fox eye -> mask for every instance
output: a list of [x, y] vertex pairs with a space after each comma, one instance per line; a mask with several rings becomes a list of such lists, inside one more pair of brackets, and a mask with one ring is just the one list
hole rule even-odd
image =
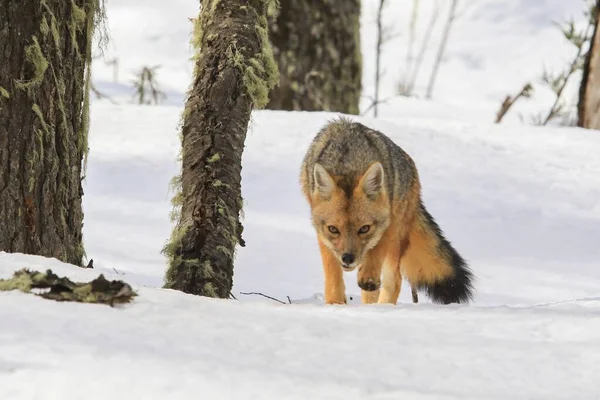
[[366, 234], [370, 229], [370, 225], [365, 225], [361, 227], [358, 231], [359, 234]]
[[334, 226], [330, 226], [332, 225], [328, 226], [328, 229], [330, 233], [335, 234], [339, 234], [339, 230]]

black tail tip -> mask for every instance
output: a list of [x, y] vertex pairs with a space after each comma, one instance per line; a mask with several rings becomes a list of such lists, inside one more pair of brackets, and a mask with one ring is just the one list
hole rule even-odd
[[425, 291], [434, 304], [468, 303], [474, 299], [473, 274], [462, 259], [460, 265], [454, 264], [453, 267], [454, 273], [453, 275], [433, 283], [426, 283], [419, 285], [419, 289]]
[[474, 276], [467, 263], [453, 246], [444, 236], [441, 230], [433, 218], [427, 211], [421, 201], [421, 211], [428, 225], [435, 233], [439, 241], [438, 251], [447, 261], [453, 272], [452, 275], [434, 282], [420, 283], [417, 287], [426, 292], [431, 299], [433, 303], [441, 304], [462, 303], [467, 303], [473, 300], [474, 296]]

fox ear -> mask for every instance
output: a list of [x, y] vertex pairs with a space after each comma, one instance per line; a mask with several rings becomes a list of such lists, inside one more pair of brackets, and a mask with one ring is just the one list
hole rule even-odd
[[361, 179], [361, 185], [365, 193], [369, 197], [375, 197], [381, 192], [384, 187], [384, 170], [382, 164], [379, 162], [375, 162], [377, 163], [372, 164], [363, 175]]
[[333, 180], [325, 168], [319, 163], [315, 163], [313, 173], [315, 185], [315, 192], [324, 197], [329, 197], [334, 189], [335, 184]]

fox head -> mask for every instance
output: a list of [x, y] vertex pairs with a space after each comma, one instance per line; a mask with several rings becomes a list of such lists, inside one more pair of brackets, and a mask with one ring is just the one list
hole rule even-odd
[[381, 163], [375, 162], [369, 166], [366, 171], [353, 182], [347, 182], [345, 178], [333, 176], [320, 164], [316, 163], [313, 170], [314, 188], [312, 195], [312, 222], [323, 243], [333, 252], [345, 271], [351, 271], [360, 266], [369, 250], [376, 246], [390, 223], [390, 203], [386, 188], [384, 170]]

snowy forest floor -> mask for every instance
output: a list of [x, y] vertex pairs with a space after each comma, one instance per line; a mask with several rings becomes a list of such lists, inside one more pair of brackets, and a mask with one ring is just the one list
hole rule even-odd
[[[244, 237], [248, 246], [237, 252], [233, 290], [239, 301], [202, 298], [160, 288], [167, 263], [159, 252], [171, 233], [169, 180], [178, 172], [178, 126], [184, 93], [191, 81], [190, 18], [198, 13], [198, 1], [124, 0], [109, 3], [109, 26], [112, 42], [105, 60], [119, 57], [119, 79], [102, 59], [94, 61], [94, 84], [120, 104], [92, 99], [89, 166], [84, 184], [84, 245], [96, 269], [85, 270], [40, 257], [0, 253], [0, 280], [25, 267], [88, 281], [100, 274], [130, 283], [139, 294], [131, 304], [118, 307], [53, 302], [30, 294], [0, 292], [0, 400], [62, 399], [386, 399], [598, 399], [600, 393], [600, 134], [573, 128], [528, 126], [529, 118], [547, 111], [554, 100], [550, 91], [538, 83], [543, 67], [556, 71], [575, 53], [551, 22], [580, 17], [584, 2], [559, 0], [474, 0], [455, 23], [432, 101], [421, 100], [443, 24], [438, 24], [416, 86], [416, 98], [395, 97], [381, 107], [380, 118], [352, 117], [388, 135], [414, 158], [420, 173], [425, 204], [448, 237], [470, 264], [477, 278], [475, 303], [469, 305], [433, 306], [423, 293], [418, 304], [411, 304], [410, 289], [404, 284], [398, 306], [359, 304], [354, 272], [345, 275], [351, 305], [327, 307], [322, 304], [322, 274], [316, 240], [298, 182], [300, 161], [315, 133], [334, 113], [255, 111], [243, 155]], [[396, 19], [401, 35], [385, 46], [383, 60], [382, 98], [393, 97], [404, 68], [410, 2], [390, 2], [385, 21]], [[133, 89], [125, 83], [139, 67], [159, 64], [158, 82], [169, 96], [164, 106], [128, 105]], [[361, 37], [364, 63], [364, 108], [373, 89], [374, 2], [363, 2]], [[535, 97], [518, 103], [500, 126], [491, 124], [505, 95], [516, 93], [527, 80], [535, 84]], [[422, 38], [434, 1], [423, 0], [417, 42]], [[566, 92], [569, 111], [573, 109], [577, 89], [577, 75]], [[293, 304], [283, 304], [239, 292], [260, 292]]]
[[[3, 399], [105, 398], [188, 399], [200, 393], [218, 399], [346, 399], [355, 398], [388, 399], [598, 398], [600, 373], [600, 253], [600, 159], [600, 134], [572, 128], [504, 127], [437, 118], [433, 104], [426, 118], [400, 115], [395, 119], [354, 118], [389, 135], [415, 159], [423, 184], [424, 201], [450, 239], [469, 261], [477, 277], [475, 302], [471, 305], [433, 306], [423, 294], [418, 305], [410, 304], [410, 290], [405, 284], [398, 306], [360, 305], [357, 298], [347, 307], [322, 305], [322, 275], [316, 242], [298, 183], [299, 162], [316, 130], [335, 114], [261, 111], [254, 113], [243, 161], [244, 237], [248, 246], [238, 250], [233, 289], [240, 301], [207, 299], [161, 289], [166, 260], [159, 252], [170, 232], [168, 180], [176, 173], [178, 107], [111, 106], [97, 104], [93, 111], [91, 147], [84, 199], [85, 220], [84, 235], [88, 256], [94, 259], [95, 270], [83, 270], [40, 257], [0, 254], [0, 279], [23, 267], [41, 270], [48, 268], [78, 280], [91, 280], [100, 273], [132, 284], [139, 294], [131, 304], [112, 309], [107, 306], [57, 303], [28, 294], [0, 292], [0, 393]], [[293, 303], [284, 305], [256, 296], [239, 295], [240, 291], [258, 291]], [[354, 273], [345, 275], [349, 294], [358, 295]], [[410, 115], [410, 100], [401, 113]]]

